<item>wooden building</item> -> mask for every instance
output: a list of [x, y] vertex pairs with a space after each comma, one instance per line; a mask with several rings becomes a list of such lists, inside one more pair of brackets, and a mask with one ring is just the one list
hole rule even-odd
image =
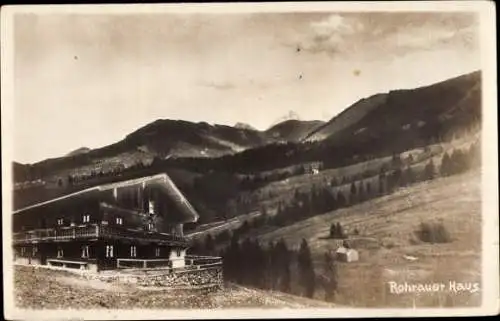
[[183, 234], [183, 224], [197, 221], [198, 215], [194, 209], [171, 180], [167, 174], [163, 173], [157, 175], [113, 183], [94, 187], [18, 210], [13, 213], [13, 235], [14, 259], [16, 263], [50, 265], [88, 269], [97, 271], [123, 267], [148, 268], [161, 266], [184, 267], [186, 251], [189, 245]]

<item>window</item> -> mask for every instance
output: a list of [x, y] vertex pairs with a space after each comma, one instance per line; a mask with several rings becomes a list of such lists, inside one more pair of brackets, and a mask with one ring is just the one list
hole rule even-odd
[[21, 256], [25, 256], [26, 248], [25, 247], [21, 247]]
[[84, 245], [83, 247], [82, 245], [82, 253], [81, 257], [84, 258], [89, 258], [89, 247], [88, 245]]
[[137, 251], [136, 246], [131, 246], [130, 249], [130, 256], [132, 257], [136, 257], [137, 253]]
[[117, 217], [116, 220], [116, 224], [119, 225], [123, 225], [123, 219], [121, 217]]
[[59, 218], [58, 220], [57, 218], [57, 225], [61, 226], [62, 225], [64, 224], [64, 219], [63, 218]]
[[57, 258], [62, 258], [64, 254], [63, 251], [63, 250], [60, 246], [57, 250]]
[[113, 245], [107, 245], [106, 248], [106, 257], [108, 258], [112, 258], [113, 256]]
[[83, 215], [83, 223], [89, 223], [90, 221], [90, 215], [86, 214], [87, 215]]
[[38, 250], [37, 246], [33, 246], [32, 251], [32, 256], [36, 256], [38, 251]]
[[155, 212], [155, 205], [154, 201], [150, 200], [149, 203], [149, 208], [148, 206], [149, 212], [150, 214], [154, 214]]
[[156, 248], [155, 251], [155, 256], [158, 257], [160, 256], [160, 248]]

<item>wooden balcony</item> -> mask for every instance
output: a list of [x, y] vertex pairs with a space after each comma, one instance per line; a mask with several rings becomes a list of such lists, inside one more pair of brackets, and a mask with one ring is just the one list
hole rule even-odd
[[39, 229], [14, 233], [13, 238], [14, 244], [48, 242], [53, 242], [77, 240], [108, 239], [121, 239], [134, 240], [144, 242], [150, 242], [176, 245], [183, 246], [188, 246], [187, 239], [181, 236], [174, 235], [163, 233], [152, 232], [128, 229], [124, 227], [93, 224], [88, 225], [72, 226], [47, 229]]
[[137, 230], [133, 230], [118, 226], [100, 225], [99, 228], [99, 236], [105, 238], [115, 238], [122, 239], [135, 240], [158, 243], [170, 244], [183, 246], [187, 246], [188, 242], [186, 238], [181, 236], [164, 233], [153, 232]]
[[67, 240], [80, 239], [97, 238], [99, 234], [99, 226], [95, 225], [84, 225], [82, 226], [73, 226], [57, 228], [43, 229], [39, 229], [14, 233], [13, 238], [14, 243], [33, 243], [51, 241], [63, 241]]

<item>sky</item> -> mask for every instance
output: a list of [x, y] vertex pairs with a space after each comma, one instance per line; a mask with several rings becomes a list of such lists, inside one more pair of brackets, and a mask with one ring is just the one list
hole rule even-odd
[[163, 13], [106, 15], [72, 14], [16, 14], [14, 21], [14, 160], [23, 163], [32, 163], [48, 158], [62, 156], [80, 147], [97, 148], [119, 141], [131, 132], [157, 119], [179, 119], [196, 122], [231, 125], [242, 122], [263, 130], [291, 112], [304, 120], [328, 120], [361, 98], [396, 89], [413, 88], [434, 83], [480, 69], [480, 63], [477, 16], [469, 13], [375, 13], [317, 12], [313, 13], [271, 13], [195, 14]]

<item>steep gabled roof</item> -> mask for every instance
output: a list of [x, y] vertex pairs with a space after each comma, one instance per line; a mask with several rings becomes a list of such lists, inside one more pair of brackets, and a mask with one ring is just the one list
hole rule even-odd
[[187, 218], [187, 222], [196, 222], [200, 216], [166, 173], [161, 173], [155, 175], [143, 177], [96, 186], [50, 200], [42, 202], [14, 211], [13, 214], [21, 213], [35, 208], [39, 208], [50, 204], [54, 204], [61, 201], [86, 195], [93, 193], [115, 189], [115, 188], [128, 187], [136, 185], [153, 185], [158, 188], [166, 195], [174, 201], [174, 202]]

